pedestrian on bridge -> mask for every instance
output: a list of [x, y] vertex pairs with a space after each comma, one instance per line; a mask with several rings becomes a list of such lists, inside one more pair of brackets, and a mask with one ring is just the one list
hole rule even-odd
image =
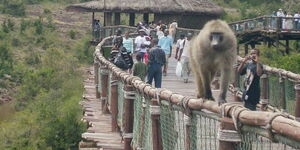
[[159, 39], [158, 46], [160, 46], [163, 51], [165, 52], [166, 56], [166, 62], [164, 67], [164, 71], [163, 73], [165, 77], [167, 75], [168, 65], [168, 59], [171, 57], [172, 53], [172, 49], [173, 41], [172, 37], [169, 36], [169, 31], [167, 30], [164, 31], [164, 35], [163, 37]]
[[140, 53], [136, 55], [136, 60], [138, 61], [134, 63], [133, 67], [132, 71], [133, 70], [132, 72], [134, 76], [138, 76], [142, 81], [145, 81], [145, 79], [147, 72], [147, 65], [141, 61], [141, 60], [143, 56], [141, 56], [142, 54]]
[[162, 76], [162, 68], [166, 63], [166, 56], [164, 51], [158, 45], [158, 39], [155, 38], [151, 40], [152, 48], [149, 52], [148, 69], [147, 83], [152, 85], [153, 78], [155, 82], [155, 87], [157, 88], [161, 88]]
[[249, 56], [246, 56], [238, 68], [238, 72], [242, 75], [244, 75], [246, 74], [244, 82], [244, 89], [242, 99], [244, 102], [244, 106], [249, 109], [254, 111], [256, 110], [256, 106], [259, 102], [260, 98], [260, 77], [263, 73], [263, 67], [259, 62], [259, 57], [260, 51], [257, 49], [252, 49]]
[[182, 47], [184, 48], [181, 48], [179, 54], [178, 61], [180, 61], [182, 65], [182, 76], [184, 80], [184, 83], [188, 83], [188, 78], [190, 74], [191, 69], [190, 68], [189, 58], [190, 58], [189, 50], [190, 46], [190, 42], [192, 38], [192, 34], [190, 33], [188, 33], [186, 39], [185, 38], [182, 44]]

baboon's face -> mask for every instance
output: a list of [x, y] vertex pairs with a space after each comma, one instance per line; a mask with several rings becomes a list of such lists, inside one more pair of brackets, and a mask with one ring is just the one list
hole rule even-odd
[[219, 50], [220, 46], [223, 41], [223, 35], [224, 37], [223, 33], [219, 32], [211, 32], [210, 36], [210, 40], [211, 46], [214, 50]]

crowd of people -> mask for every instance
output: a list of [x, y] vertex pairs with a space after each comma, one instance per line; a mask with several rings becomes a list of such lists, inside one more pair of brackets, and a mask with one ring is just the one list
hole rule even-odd
[[[124, 36], [122, 36], [121, 30], [117, 30], [112, 41], [113, 45], [110, 61], [119, 67], [139, 77], [144, 81], [147, 79], [147, 83], [152, 84], [154, 79], [156, 89], [157, 88], [161, 88], [162, 76], [167, 76], [168, 72], [168, 62], [172, 55], [172, 52], [176, 29], [178, 26], [175, 21], [168, 25], [163, 24], [160, 20], [157, 24], [151, 23], [149, 25], [144, 23], [138, 23], [137, 26], [138, 36], [134, 38], [129, 37], [129, 32], [125, 32]], [[181, 37], [176, 43], [176, 54], [175, 59], [183, 63], [182, 76], [184, 79], [184, 83], [188, 83], [188, 77], [190, 73], [190, 70], [188, 62], [188, 50], [189, 42], [193, 34], [188, 34], [186, 38], [185, 35], [181, 35]]]
[[[138, 24], [137, 28], [139, 35], [134, 39], [129, 36], [129, 32], [125, 32], [124, 37], [119, 29], [112, 40], [113, 46], [111, 53], [111, 60], [115, 65], [152, 85], [154, 79], [154, 87], [161, 88], [163, 76], [167, 76], [168, 70], [168, 61], [172, 54], [173, 45], [175, 34], [173, 33], [174, 29], [171, 25], [177, 28], [177, 24], [172, 22], [169, 29], [164, 25], [159, 23], [154, 27], [144, 26], [144, 24]], [[259, 62], [259, 49], [253, 49], [249, 56], [245, 57], [244, 61], [238, 66], [238, 72], [242, 75], [246, 75], [244, 86], [243, 99], [245, 107], [251, 110], [256, 110], [256, 106], [259, 102], [260, 92], [259, 81], [263, 70], [262, 66]], [[189, 63], [190, 54], [189, 53], [190, 42], [193, 35], [189, 32], [187, 35], [181, 34], [175, 45], [175, 58], [182, 66], [181, 76], [184, 83], [188, 83], [188, 81], [191, 70]], [[154, 31], [156, 33], [154, 37], [150, 33]]]
[[[270, 15], [273, 17], [284, 17], [279, 21], [281, 21], [280, 26], [281, 29], [300, 29], [300, 11], [296, 12], [293, 15], [291, 12], [283, 11], [284, 10], [280, 8], [277, 12], [275, 11], [274, 10], [272, 14]], [[271, 25], [274, 29], [276, 26], [276, 22], [277, 22], [275, 18], [272, 18]]]

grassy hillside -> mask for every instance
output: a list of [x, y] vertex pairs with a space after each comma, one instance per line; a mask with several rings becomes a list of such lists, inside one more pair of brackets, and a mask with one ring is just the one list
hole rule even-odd
[[[85, 67], [92, 62], [93, 47], [89, 46], [89, 32], [86, 27], [90, 24], [86, 21], [84, 25], [72, 22], [74, 18], [70, 17], [71, 14], [64, 12], [62, 4], [54, 9], [52, 7], [59, 4], [46, 2], [41, 5], [26, 5], [25, 1], [18, 0], [8, 1], [5, 0], [0, 2], [2, 7], [8, 3], [15, 2], [24, 4], [26, 15], [21, 17], [18, 14], [15, 18], [9, 11], [5, 11], [5, 14], [0, 14], [0, 100], [4, 94], [10, 99], [13, 99], [12, 104], [15, 113], [6, 120], [0, 122], [0, 149], [26, 149], [30, 150], [39, 149], [76, 149], [82, 133], [85, 129], [85, 125], [80, 121], [82, 113], [81, 109], [78, 103], [81, 99], [83, 88], [82, 84]], [[32, 10], [27, 8], [37, 8]]]

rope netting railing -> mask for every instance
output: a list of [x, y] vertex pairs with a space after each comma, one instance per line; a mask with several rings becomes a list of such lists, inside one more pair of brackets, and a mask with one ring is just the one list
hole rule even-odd
[[[199, 149], [208, 150], [226, 149], [226, 144], [230, 143], [236, 149], [246, 150], [250, 149], [265, 150], [277, 149], [281, 150], [290, 149], [296, 149], [300, 148], [300, 123], [287, 117], [283, 114], [279, 113], [256, 111], [250, 111], [239, 105], [232, 103], [228, 103], [220, 106], [215, 102], [202, 99], [192, 99], [172, 92], [166, 89], [155, 89], [138, 78], [120, 69], [103, 57], [102, 46], [109, 44], [112, 37], [107, 37], [96, 47], [95, 56], [95, 63], [99, 64], [98, 71], [100, 74], [98, 82], [99, 87], [97, 91], [101, 93], [101, 100], [109, 100], [108, 105], [112, 105], [110, 110], [112, 117], [117, 116], [117, 124], [123, 137], [125, 146], [137, 149], [150, 150], [154, 149], [173, 150], [181, 150], [185, 149], [190, 150], [195, 150]], [[291, 89], [293, 84], [288, 80], [284, 80], [284, 85], [277, 77], [269, 75], [269, 84], [274, 85], [274, 89], [269, 88], [270, 93], [278, 94], [274, 102], [281, 96], [287, 99], [296, 99], [292, 92], [283, 95], [279, 95], [277, 84], [282, 84], [285, 89]], [[293, 74], [287, 73], [281, 71], [281, 77], [287, 77], [292, 79]], [[103, 76], [107, 76], [107, 81], [103, 81]], [[102, 75], [101, 72], [109, 72]], [[113, 106], [116, 100], [117, 105]], [[291, 105], [288, 101], [287, 106]], [[266, 68], [271, 72], [270, 68]], [[108, 82], [107, 86], [104, 82]], [[102, 97], [106, 95], [106, 99]], [[116, 80], [117, 84], [114, 84]]]

